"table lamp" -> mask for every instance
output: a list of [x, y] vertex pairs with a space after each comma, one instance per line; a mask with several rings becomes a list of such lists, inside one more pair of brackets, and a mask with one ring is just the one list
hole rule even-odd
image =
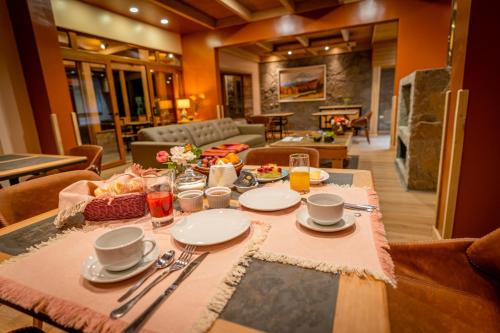
[[176, 101], [177, 107], [178, 109], [182, 109], [181, 113], [181, 121], [187, 121], [187, 108], [190, 108], [190, 100], [188, 99], [179, 99]]

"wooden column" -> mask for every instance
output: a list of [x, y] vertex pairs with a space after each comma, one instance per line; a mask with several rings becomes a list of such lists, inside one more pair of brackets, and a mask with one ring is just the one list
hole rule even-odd
[[[489, 3], [482, 1], [458, 0], [453, 44], [452, 59], [450, 108], [447, 115], [445, 148], [443, 154], [441, 181], [438, 194], [439, 205], [438, 217], [436, 226], [444, 237], [480, 237], [493, 230], [500, 227], [500, 211], [498, 207], [498, 189], [500, 182], [500, 174], [498, 170], [500, 163], [500, 150], [498, 140], [500, 129], [500, 112], [498, 112], [498, 75], [500, 68], [497, 49], [490, 41], [498, 38], [500, 31], [500, 24], [494, 24], [498, 16]], [[445, 223], [452, 219], [452, 225]], [[469, 91], [465, 98], [464, 91]]]
[[66, 151], [71, 147], [77, 145], [71, 115], [73, 109], [69, 93], [68, 86], [57, 36], [57, 32], [52, 11], [50, 0], [17, 0], [8, 2], [9, 11], [25, 79], [43, 153], [57, 153], [56, 142], [50, 120], [51, 114], [55, 114], [57, 117], [64, 149]]

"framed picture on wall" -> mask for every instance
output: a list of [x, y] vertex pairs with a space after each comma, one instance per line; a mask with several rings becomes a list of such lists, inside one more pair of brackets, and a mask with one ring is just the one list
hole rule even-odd
[[279, 78], [279, 102], [299, 102], [325, 100], [326, 98], [326, 65], [317, 65], [315, 66], [311, 66], [288, 68], [280, 69], [278, 74]]

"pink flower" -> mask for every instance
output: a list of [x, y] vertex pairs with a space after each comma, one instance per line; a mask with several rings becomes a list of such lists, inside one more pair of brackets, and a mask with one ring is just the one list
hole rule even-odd
[[168, 152], [164, 151], [158, 151], [156, 155], [156, 160], [160, 163], [166, 163], [168, 161], [169, 157], [169, 156]]

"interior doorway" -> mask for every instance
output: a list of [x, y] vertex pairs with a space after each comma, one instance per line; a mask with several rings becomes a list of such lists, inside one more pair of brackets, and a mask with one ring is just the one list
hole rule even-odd
[[382, 68], [380, 76], [380, 84], [378, 114], [378, 134], [386, 134], [390, 133], [391, 128], [392, 110], [392, 100], [394, 88], [395, 68], [394, 67], [390, 68]]
[[252, 79], [250, 74], [221, 73], [222, 78], [221, 80], [222, 84], [224, 111], [226, 117], [230, 117], [234, 119], [243, 118], [252, 114], [253, 107], [252, 84]]

